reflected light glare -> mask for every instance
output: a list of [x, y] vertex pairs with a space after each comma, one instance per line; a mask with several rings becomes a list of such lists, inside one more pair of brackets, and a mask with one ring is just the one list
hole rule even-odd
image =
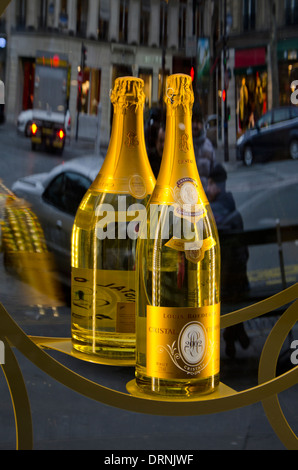
[[37, 130], [38, 129], [36, 124], [34, 122], [31, 127], [32, 133], [34, 136], [36, 134]]

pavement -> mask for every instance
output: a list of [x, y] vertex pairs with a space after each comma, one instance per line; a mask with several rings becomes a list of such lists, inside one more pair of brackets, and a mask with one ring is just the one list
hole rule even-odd
[[[14, 351], [25, 381], [30, 401], [34, 434], [34, 450], [101, 450], [100, 459], [119, 455], [123, 451], [132, 456], [138, 451], [173, 454], [178, 452], [191, 453], [204, 450], [287, 450], [271, 427], [261, 402], [219, 413], [185, 417], [171, 416], [159, 416], [128, 411], [96, 402], [67, 388], [36, 367], [17, 350]], [[18, 324], [27, 334], [42, 336], [70, 337], [70, 310], [67, 303], [58, 303], [55, 309], [42, 306], [42, 299], [1, 269], [0, 274], [1, 301]], [[236, 356], [232, 358], [228, 357], [225, 350], [225, 342], [221, 334], [221, 382], [239, 392], [257, 385], [258, 366], [263, 346], [269, 333], [279, 316], [266, 316], [245, 322], [245, 327], [250, 340], [249, 348], [243, 349], [238, 341], [236, 345]], [[98, 365], [77, 359], [61, 353], [52, 351], [50, 355], [76, 373], [108, 388], [126, 393], [126, 384], [134, 378], [134, 369], [130, 367], [114, 367]], [[0, 450], [12, 450], [16, 448], [14, 415], [10, 395], [4, 375], [0, 373]], [[298, 435], [298, 383], [295, 386], [279, 394], [280, 405], [286, 419], [296, 435]], [[277, 374], [282, 373], [292, 368], [293, 341], [298, 340], [298, 328], [296, 324], [290, 335], [284, 343], [278, 363]], [[69, 150], [73, 149], [74, 156], [83, 152], [93, 153], [92, 143], [71, 142]], [[239, 305], [224, 305], [224, 313], [234, 311]], [[230, 172], [239, 164], [231, 159], [228, 163]]]

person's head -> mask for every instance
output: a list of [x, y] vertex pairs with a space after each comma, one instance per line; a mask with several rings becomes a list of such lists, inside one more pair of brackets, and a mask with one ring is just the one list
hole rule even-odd
[[204, 130], [204, 121], [202, 112], [200, 106], [196, 103], [193, 108], [192, 121], [192, 128], [193, 136], [194, 138], [198, 137], [203, 134]]
[[159, 127], [156, 140], [156, 150], [161, 159], [162, 157], [163, 152], [165, 137], [165, 131], [163, 127]]
[[220, 193], [225, 191], [226, 187], [227, 174], [225, 168], [220, 164], [216, 164], [209, 174], [208, 180], [207, 191], [208, 197], [210, 202], [214, 201], [218, 195]]

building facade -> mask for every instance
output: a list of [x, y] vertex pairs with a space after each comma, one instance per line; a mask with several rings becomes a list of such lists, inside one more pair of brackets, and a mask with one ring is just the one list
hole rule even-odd
[[[82, 81], [79, 136], [94, 138], [97, 126], [98, 106], [100, 102], [103, 117], [101, 121], [101, 140], [103, 144], [108, 144], [111, 122], [111, 108], [109, 94], [117, 75], [134, 75], [143, 78], [145, 85], [147, 111], [152, 107], [160, 105], [163, 96], [166, 76], [171, 73], [194, 73], [194, 87], [196, 99], [200, 104], [204, 115], [216, 114], [219, 118], [218, 139], [219, 146], [224, 144], [225, 109], [223, 98], [227, 99], [229, 145], [234, 145], [238, 136], [248, 128], [259, 116], [272, 107], [289, 103], [291, 82], [297, 78], [298, 50], [298, 0], [48, 0], [12, 0], [0, 21], [0, 35], [5, 37], [6, 54], [4, 59], [0, 46], [0, 79], [5, 80], [6, 90], [6, 120], [15, 122], [20, 111], [32, 107], [34, 88], [34, 63], [38, 50], [67, 55], [70, 66], [70, 79], [69, 108], [72, 119], [72, 132], [74, 136], [78, 105], [78, 80]], [[87, 54], [82, 62], [82, 45]]]
[[[109, 141], [111, 110], [109, 93], [117, 76], [124, 75], [140, 76], [145, 81], [146, 109], [158, 105], [162, 97], [165, 78], [168, 74], [178, 72], [189, 73], [196, 52], [193, 46], [194, 38], [198, 36], [199, 10], [195, 9], [192, 0], [170, 0], [169, 2], [154, 0], [12, 0], [2, 17], [7, 39], [7, 50], [5, 67], [6, 97], [6, 119], [11, 122], [15, 122], [20, 111], [32, 107], [34, 87], [34, 63], [38, 51], [46, 51], [67, 56], [70, 66], [70, 82], [69, 107], [73, 123], [75, 123], [78, 104], [78, 79], [82, 81], [82, 91], [79, 135], [92, 138], [96, 127], [99, 102], [104, 117], [101, 121], [101, 139], [104, 144]], [[82, 46], [85, 56], [82, 64]], [[75, 133], [75, 124], [71, 131]]]
[[224, 77], [222, 65], [217, 68], [218, 77], [217, 98], [217, 111], [221, 117], [224, 124], [224, 112], [222, 90], [226, 89], [226, 97], [229, 111], [228, 122], [228, 136], [229, 144], [234, 144], [238, 136], [254, 124], [260, 116], [273, 107], [291, 104], [291, 83], [298, 78], [298, 0], [229, 0], [217, 2], [214, 34], [218, 36], [214, 51], [214, 58], [220, 57], [221, 65], [224, 59], [223, 50], [224, 25], [226, 18], [227, 62], [227, 72]]

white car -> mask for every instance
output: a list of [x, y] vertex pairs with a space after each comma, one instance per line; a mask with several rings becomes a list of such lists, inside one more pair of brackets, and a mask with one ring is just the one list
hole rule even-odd
[[13, 184], [11, 189], [16, 196], [27, 201], [31, 209], [37, 217], [43, 230], [46, 243], [49, 251], [53, 253], [56, 263], [56, 267], [59, 273], [62, 282], [69, 284], [70, 276], [70, 260], [71, 234], [75, 215], [78, 207], [83, 197], [98, 173], [103, 162], [103, 158], [91, 156], [86, 156], [73, 159], [54, 167], [50, 172], [31, 175], [19, 179]]
[[[23, 134], [27, 137], [31, 137], [31, 126], [33, 118], [33, 112], [32, 108], [27, 110], [23, 111], [19, 114], [17, 122], [17, 131]], [[71, 118], [69, 110], [67, 110], [65, 117], [65, 126], [66, 136], [70, 135], [71, 127]]]

